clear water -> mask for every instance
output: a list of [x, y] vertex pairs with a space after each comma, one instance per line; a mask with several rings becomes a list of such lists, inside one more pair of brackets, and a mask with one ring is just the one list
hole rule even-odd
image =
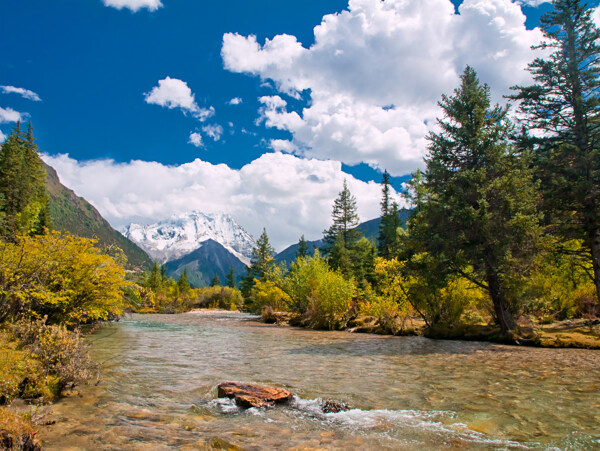
[[[390, 337], [340, 332], [323, 332], [261, 324], [242, 314], [188, 314], [178, 315], [135, 315], [124, 321], [101, 328], [90, 337], [94, 359], [105, 365], [98, 385], [79, 388], [80, 393], [51, 406], [56, 424], [44, 428], [41, 435], [47, 449], [207, 449], [226, 442], [244, 449], [575, 449], [600, 449], [600, 355], [599, 351], [522, 348], [474, 342], [438, 341], [417, 337]], [[239, 410], [230, 400], [216, 399], [216, 386], [223, 381], [248, 382], [287, 388], [297, 395], [291, 406], [266, 410]], [[342, 401], [355, 408], [347, 412], [323, 414], [318, 398]]]

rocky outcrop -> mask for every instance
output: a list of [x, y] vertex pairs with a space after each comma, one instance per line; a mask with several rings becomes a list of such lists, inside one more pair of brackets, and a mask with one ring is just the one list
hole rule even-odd
[[218, 385], [218, 398], [226, 397], [234, 399], [237, 405], [244, 408], [259, 407], [272, 407], [278, 404], [284, 404], [290, 401], [293, 397], [292, 393], [284, 389], [260, 386], [249, 384], [243, 384], [229, 382]]

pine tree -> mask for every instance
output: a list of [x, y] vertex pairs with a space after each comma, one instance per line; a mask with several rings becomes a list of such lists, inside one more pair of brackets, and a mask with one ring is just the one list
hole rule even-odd
[[525, 126], [535, 132], [526, 140], [534, 144], [534, 154], [537, 173], [541, 179], [547, 225], [567, 239], [577, 238], [582, 240], [587, 251], [586, 259], [592, 263], [594, 280], [597, 296], [600, 301], [600, 189], [600, 63], [600, 30], [595, 26], [591, 16], [592, 10], [576, 0], [554, 0], [553, 9], [541, 18], [541, 29], [546, 40], [536, 48], [552, 50], [548, 58], [536, 58], [528, 67], [534, 79], [534, 84], [526, 87], [520, 86], [513, 87], [518, 92], [510, 98], [520, 101], [520, 111], [525, 114]]
[[230, 266], [230, 268], [227, 274], [226, 279], [226, 285], [231, 288], [236, 288], [236, 277], [235, 272], [233, 266]]
[[241, 291], [246, 300], [250, 299], [251, 290], [254, 286], [254, 279], [265, 280], [266, 277], [275, 266], [274, 253], [274, 249], [270, 244], [265, 228], [256, 243], [256, 247], [253, 249], [250, 267], [248, 267], [246, 275], [242, 278], [241, 285]]
[[0, 148], [0, 191], [4, 198], [4, 207], [5, 219], [3, 228], [0, 232], [4, 236], [13, 240], [17, 233], [17, 214], [24, 208], [24, 200], [22, 194], [21, 186], [23, 178], [23, 167], [21, 133], [20, 122], [17, 123]]
[[219, 287], [221, 286], [221, 282], [217, 274], [215, 274], [210, 284], [211, 287]]
[[189, 293], [191, 289], [191, 285], [190, 285], [188, 276], [187, 269], [184, 269], [177, 282], [177, 286], [180, 294], [184, 296]]
[[423, 177], [418, 212], [411, 222], [410, 237], [422, 240], [421, 247], [439, 261], [447, 261], [452, 270], [488, 291], [493, 303], [496, 320], [505, 334], [516, 327], [512, 313], [516, 300], [512, 295], [512, 287], [522, 278], [533, 259], [536, 243], [540, 232], [537, 204], [538, 196], [532, 178], [532, 171], [509, 143], [513, 128], [507, 117], [508, 110], [499, 106], [491, 107], [489, 86], [480, 84], [474, 69], [467, 67], [461, 78], [461, 84], [451, 97], [443, 95], [440, 105], [444, 113], [444, 119], [437, 119], [441, 132], [429, 134], [429, 153], [426, 159], [427, 168]]
[[346, 180], [344, 180], [343, 189], [335, 200], [332, 213], [333, 224], [328, 229], [324, 231], [324, 244], [322, 250], [328, 254], [338, 239], [338, 235], [340, 236], [345, 249], [350, 250], [357, 240], [361, 237], [361, 233], [356, 228], [359, 224], [359, 218], [357, 212], [356, 199], [349, 191]]
[[36, 144], [31, 123], [29, 123], [27, 132], [24, 137], [19, 121], [9, 136], [1, 146], [0, 151], [0, 192], [4, 197], [5, 202], [4, 206], [5, 220], [0, 230], [0, 234], [10, 239], [15, 239], [16, 235], [20, 233], [40, 234], [44, 232], [44, 228], [50, 226], [50, 217], [48, 209], [49, 196], [47, 194], [45, 184], [46, 172]]
[[307, 240], [306, 242], [304, 235], [302, 235], [298, 243], [298, 247], [295, 254], [296, 255], [296, 259], [301, 258], [307, 257], [309, 252]]
[[398, 209], [398, 204], [395, 202], [391, 202], [390, 193], [391, 182], [389, 173], [384, 171], [381, 184], [382, 184], [381, 216], [377, 242], [377, 249], [380, 256], [388, 259], [394, 256], [398, 249], [399, 243], [397, 229], [402, 225]]
[[159, 293], [162, 289], [163, 285], [163, 278], [160, 271], [159, 266], [157, 261], [155, 260], [152, 268], [148, 276], [147, 286], [155, 293]]

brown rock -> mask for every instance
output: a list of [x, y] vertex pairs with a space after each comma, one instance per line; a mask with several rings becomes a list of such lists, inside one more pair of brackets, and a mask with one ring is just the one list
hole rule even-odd
[[256, 407], [272, 407], [276, 404], [281, 404], [289, 402], [294, 395], [290, 392], [283, 389], [246, 384], [241, 384], [230, 382], [218, 385], [218, 397], [225, 397], [235, 399], [236, 403], [241, 407], [247, 408]]
[[331, 400], [325, 400], [322, 405], [322, 409], [324, 413], [336, 413], [344, 411], [347, 411], [351, 409], [348, 405], [342, 402], [335, 401]]

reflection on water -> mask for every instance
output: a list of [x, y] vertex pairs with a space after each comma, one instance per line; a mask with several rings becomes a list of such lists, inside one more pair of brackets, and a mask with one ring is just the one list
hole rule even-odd
[[[41, 436], [49, 449], [178, 449], [218, 448], [231, 444], [247, 449], [600, 449], [600, 354], [596, 351], [523, 348], [472, 342], [438, 341], [417, 337], [387, 337], [339, 332], [322, 332], [260, 324], [241, 314], [204, 315], [191, 313], [180, 315], [135, 315], [128, 320], [102, 328], [90, 337], [94, 359], [104, 364], [103, 374], [99, 386], [83, 387], [80, 392], [51, 407], [57, 423], [44, 429]], [[223, 381], [249, 382], [284, 387], [297, 394], [291, 406], [267, 410], [240, 410], [228, 400], [216, 399], [216, 386]], [[347, 412], [323, 414], [318, 398], [339, 400], [355, 407]]]

